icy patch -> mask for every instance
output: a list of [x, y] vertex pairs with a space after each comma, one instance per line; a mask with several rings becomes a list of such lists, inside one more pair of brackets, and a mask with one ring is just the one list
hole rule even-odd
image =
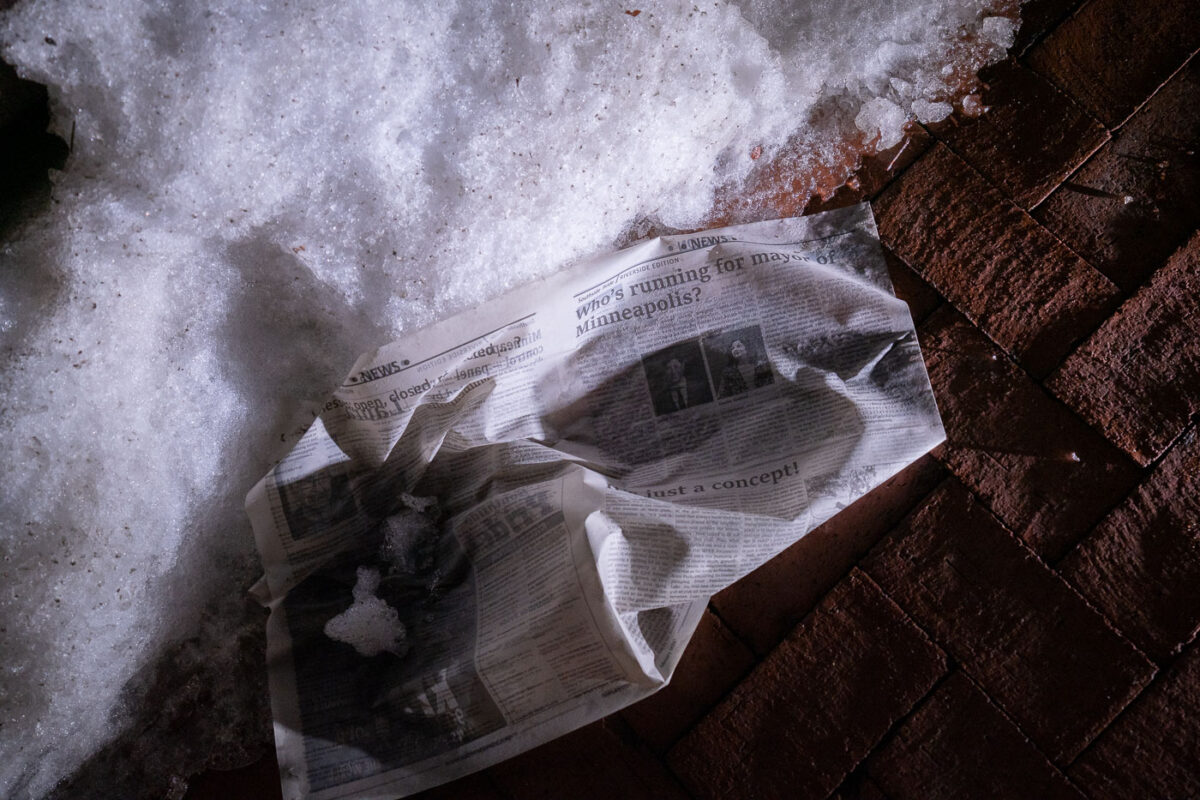
[[977, 94], [969, 94], [962, 99], [961, 104], [963, 114], [969, 117], [976, 117], [980, 116], [986, 112], [987, 108], [983, 103], [981, 97]]
[[874, 143], [877, 149], [884, 150], [896, 145], [903, 137], [902, 127], [908, 118], [906, 112], [896, 104], [884, 98], [874, 98], [864, 103], [854, 121], [859, 130], [866, 134], [869, 142]]
[[983, 39], [995, 46], [1006, 50], [1013, 45], [1018, 27], [1014, 21], [1004, 17], [988, 17], [983, 20], [980, 29], [980, 34]]
[[[845, 176], [847, 154], [899, 141], [904, 124], [962, 105], [968, 75], [1004, 54], [1013, 26], [997, 16], [1013, 5], [967, 0], [667, 3], [634, 16], [612, 5], [352, 2], [348, 4], [114, 0], [100, 4], [29, 0], [0, 16], [0, 52], [26, 76], [50, 85], [54, 129], [75, 144], [65, 170], [55, 176], [54, 204], [0, 248], [0, 522], [6, 534], [0, 544], [0, 797], [41, 797], [153, 706], [145, 684], [181, 640], [191, 641], [188, 685], [234, 697], [233, 673], [203, 655], [220, 651], [245, 621], [212, 600], [242, 595], [256, 571], [253, 545], [240, 506], [245, 490], [281, 455], [358, 353], [642, 231], [777, 214], [765, 199], [782, 184], [793, 199]], [[129, 774], [87, 784], [96, 796], [163, 796], [147, 775], [188, 774], [234, 733], [264, 720], [232, 711], [171, 726], [176, 743], [126, 756]]]
[[934, 123], [943, 121], [952, 114], [953, 108], [948, 102], [931, 102], [923, 100], [915, 100], [912, 105], [912, 110], [918, 121], [922, 123]]
[[409, 508], [383, 520], [384, 541], [380, 554], [395, 572], [406, 574], [417, 574], [429, 570], [434, 563], [438, 534], [435, 523], [423, 513], [424, 508]]
[[357, 569], [356, 583], [352, 590], [353, 604], [345, 611], [329, 620], [325, 625], [324, 632], [330, 639], [352, 645], [361, 656], [372, 657], [384, 652], [390, 652], [401, 656], [406, 649], [406, 632], [397, 611], [376, 595], [381, 579], [379, 571], [364, 566]]

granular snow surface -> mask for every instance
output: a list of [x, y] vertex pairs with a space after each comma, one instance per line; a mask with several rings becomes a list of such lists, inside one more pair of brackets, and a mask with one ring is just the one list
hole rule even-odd
[[0, 796], [178, 796], [193, 770], [254, 758], [268, 742], [261, 614], [243, 599], [259, 568], [241, 502], [245, 492], [288, 447], [359, 353], [643, 232], [773, 215], [763, 198], [743, 191], [734, 213], [714, 206], [774, 167], [803, 190], [817, 188], [816, 175], [844, 175], [847, 146], [859, 153], [896, 144], [906, 122], [938, 120], [961, 107], [970, 76], [1012, 44], [1014, 4], [960, 0], [667, 3], [641, 9], [604, 2], [528, 4], [351, 2], [214, 3], [31, 0], [0, 15], [0, 52], [23, 76], [49, 85], [54, 130], [74, 145], [64, 170], [53, 175], [53, 203], [0, 246], [0, 754]]

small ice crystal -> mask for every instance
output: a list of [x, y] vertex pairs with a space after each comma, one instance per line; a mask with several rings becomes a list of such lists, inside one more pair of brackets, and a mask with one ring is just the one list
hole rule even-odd
[[406, 493], [401, 493], [400, 498], [405, 505], [415, 511], [423, 513], [432, 513], [435, 509], [437, 501], [437, 497], [419, 497]]
[[377, 570], [361, 566], [357, 571], [356, 583], [353, 589], [353, 604], [345, 611], [329, 620], [325, 625], [324, 632], [330, 639], [352, 645], [359, 654], [365, 657], [372, 657], [386, 651], [401, 655], [405, 649], [406, 629], [400, 621], [397, 611], [376, 595], [381, 578]]
[[406, 509], [387, 518], [382, 523], [384, 538], [381, 554], [398, 572], [411, 574], [428, 570], [433, 564], [438, 533], [436, 527], [430, 518], [414, 510]]
[[898, 106], [885, 98], [874, 98], [864, 103], [854, 121], [857, 128], [867, 135], [868, 140], [877, 140], [877, 150], [885, 150], [897, 144], [903, 137], [903, 126], [909, 116]]
[[980, 34], [982, 38], [1001, 48], [1007, 49], [1011, 47], [1014, 42], [1017, 26], [1012, 20], [1004, 17], [986, 17], [981, 24]]
[[973, 117], [981, 116], [987, 109], [982, 100], [978, 94], [971, 94], [962, 98], [961, 104], [963, 112], [966, 116]]
[[922, 123], [935, 123], [944, 120], [952, 113], [953, 109], [949, 103], [943, 102], [932, 102], [918, 99], [912, 103], [912, 110], [918, 121]]

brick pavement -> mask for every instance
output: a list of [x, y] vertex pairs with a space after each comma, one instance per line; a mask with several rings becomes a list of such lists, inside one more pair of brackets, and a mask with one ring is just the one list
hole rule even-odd
[[1200, 156], [1200, 19], [1191, 0], [1031, 0], [1012, 58], [984, 74], [989, 115], [914, 130], [909, 144], [867, 161], [856, 182], [809, 204], [809, 211], [872, 198], [898, 291], [911, 305], [949, 437], [946, 444], [714, 600], [670, 688], [633, 708], [498, 767], [427, 794], [431, 798], [871, 798], [1200, 798], [1200, 432]]

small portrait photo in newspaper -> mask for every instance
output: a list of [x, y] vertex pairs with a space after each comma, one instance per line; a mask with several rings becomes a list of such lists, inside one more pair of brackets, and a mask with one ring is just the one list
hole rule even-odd
[[699, 342], [695, 340], [687, 340], [670, 346], [643, 357], [642, 362], [656, 417], [671, 414], [710, 403], [714, 399]]
[[739, 395], [774, 383], [774, 375], [767, 356], [761, 328], [756, 325], [708, 336], [703, 339], [703, 347], [709, 370], [716, 388], [716, 398], [722, 399]]

